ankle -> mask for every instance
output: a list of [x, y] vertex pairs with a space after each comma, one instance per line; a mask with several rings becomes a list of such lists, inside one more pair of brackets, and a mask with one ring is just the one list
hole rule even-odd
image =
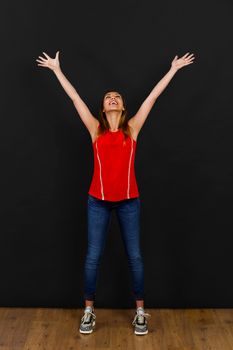
[[85, 311], [89, 311], [94, 312], [94, 306], [87, 305], [86, 307], [85, 305]]
[[136, 311], [137, 313], [141, 314], [145, 312], [144, 307], [140, 307], [142, 306], [138, 307], [137, 306]]

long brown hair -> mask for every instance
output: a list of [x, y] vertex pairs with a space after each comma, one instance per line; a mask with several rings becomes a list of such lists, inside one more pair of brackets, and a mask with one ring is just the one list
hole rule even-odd
[[122, 112], [121, 118], [119, 123], [118, 128], [121, 129], [124, 134], [125, 139], [128, 137], [132, 137], [131, 130], [130, 132], [130, 127], [128, 124], [128, 112], [126, 106], [126, 101], [123, 95], [117, 91], [113, 89], [114, 90], [108, 90], [104, 93], [102, 98], [101, 101], [99, 112], [99, 127], [97, 131], [97, 137], [104, 133], [110, 129], [110, 126], [108, 120], [107, 120], [105, 112], [103, 112], [104, 104], [104, 98], [107, 93], [113, 91], [118, 93], [121, 97], [123, 101], [123, 105], [125, 109]]

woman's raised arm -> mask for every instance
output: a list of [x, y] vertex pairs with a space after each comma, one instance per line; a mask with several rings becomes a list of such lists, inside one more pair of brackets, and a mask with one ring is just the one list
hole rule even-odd
[[58, 50], [54, 59], [52, 58], [44, 52], [43, 53], [46, 58], [39, 56], [39, 59], [36, 59], [37, 62], [39, 62], [38, 66], [46, 67], [52, 70], [58, 79], [65, 91], [71, 99], [81, 119], [89, 131], [91, 135], [95, 134], [97, 127], [98, 123], [98, 119], [94, 117], [85, 103], [78, 94], [76, 90], [65, 76], [62, 71], [60, 67], [59, 56], [59, 52]]
[[171, 64], [171, 68], [164, 76], [155, 86], [145, 100], [144, 100], [136, 114], [129, 120], [129, 125], [134, 128], [134, 129], [138, 134], [144, 123], [154, 104], [157, 99], [167, 86], [173, 77], [179, 69], [192, 63], [194, 59], [194, 55], [188, 52], [180, 58], [176, 55], [173, 60]]

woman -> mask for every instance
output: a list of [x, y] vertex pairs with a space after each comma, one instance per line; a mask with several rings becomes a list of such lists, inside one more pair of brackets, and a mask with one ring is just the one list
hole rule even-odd
[[108, 91], [104, 94], [101, 105], [99, 120], [93, 116], [88, 108], [75, 89], [67, 79], [61, 70], [58, 51], [54, 59], [50, 57], [44, 52], [45, 57], [40, 56], [35, 61], [39, 62], [38, 66], [47, 67], [54, 72], [65, 91], [72, 100], [81, 119], [89, 131], [92, 141], [94, 156], [94, 171], [88, 194], [87, 206], [88, 218], [88, 247], [84, 269], [84, 291], [85, 307], [84, 314], [81, 320], [79, 331], [86, 334], [93, 332], [96, 318], [94, 311], [94, 305], [98, 269], [106, 238], [109, 227], [112, 209], [116, 209], [118, 219], [132, 277], [132, 290], [136, 303], [136, 310], [132, 324], [134, 328], [134, 333], [139, 335], [148, 334], [147, 317], [151, 315], [144, 311], [144, 268], [139, 239], [140, 231], [140, 199], [134, 169], [134, 165], [137, 137], [146, 119], [156, 100], [179, 69], [193, 63], [194, 55], [187, 53], [179, 59], [177, 55], [173, 59], [170, 69], [154, 88], [142, 104], [136, 114], [128, 120], [125, 100], [118, 91]]

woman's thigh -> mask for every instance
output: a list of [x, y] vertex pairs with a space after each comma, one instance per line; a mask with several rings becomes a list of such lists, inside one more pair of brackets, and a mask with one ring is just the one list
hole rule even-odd
[[106, 240], [107, 233], [109, 228], [111, 216], [111, 211], [104, 201], [90, 195], [88, 195], [87, 204], [87, 209], [88, 243], [88, 250], [94, 254], [100, 255], [103, 251]]
[[119, 223], [121, 229], [121, 233], [126, 252], [130, 257], [140, 255], [140, 220], [141, 202], [139, 197], [123, 201], [120, 205], [116, 207], [116, 213]]

